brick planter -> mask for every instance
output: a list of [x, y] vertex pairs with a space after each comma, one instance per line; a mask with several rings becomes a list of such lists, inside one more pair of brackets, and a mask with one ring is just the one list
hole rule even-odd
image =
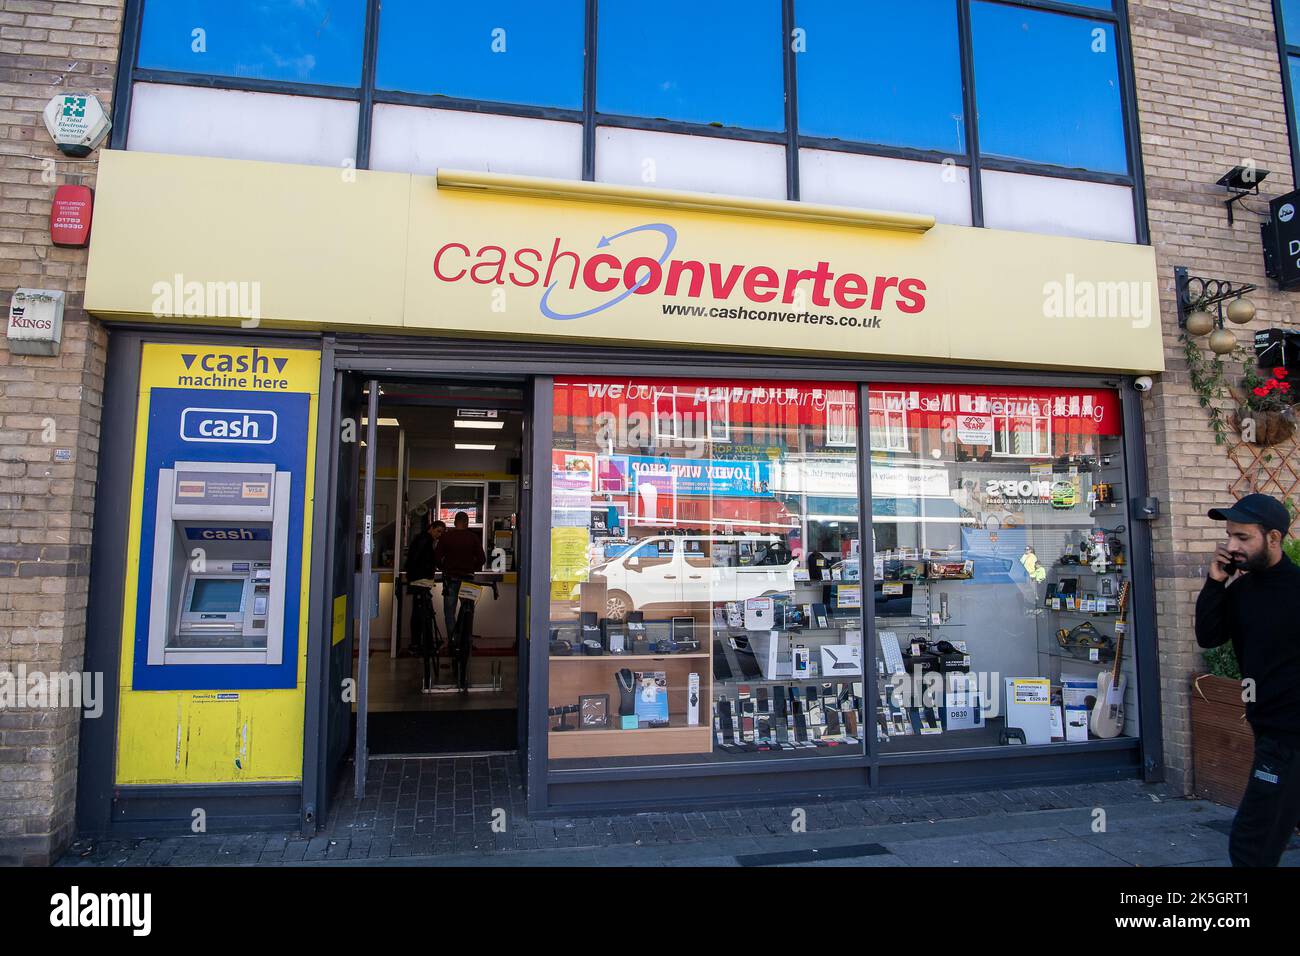
[[1248, 780], [1253, 757], [1253, 734], [1246, 720], [1240, 681], [1204, 674], [1192, 678], [1191, 701], [1193, 776], [1195, 794], [1223, 805], [1236, 806], [1240, 800]]

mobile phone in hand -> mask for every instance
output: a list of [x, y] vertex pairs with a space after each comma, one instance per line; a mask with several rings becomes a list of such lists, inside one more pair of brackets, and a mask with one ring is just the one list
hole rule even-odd
[[1247, 565], [1241, 560], [1235, 558], [1225, 564], [1225, 570], [1230, 575], [1247, 570]]

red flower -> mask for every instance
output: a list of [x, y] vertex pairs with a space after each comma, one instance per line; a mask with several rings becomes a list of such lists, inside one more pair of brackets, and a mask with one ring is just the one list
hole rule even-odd
[[1290, 390], [1290, 386], [1289, 383], [1282, 383], [1278, 386], [1278, 390], [1282, 392], [1286, 392]]
[[1266, 397], [1268, 394], [1268, 389], [1257, 387], [1253, 389], [1253, 393], [1258, 397]]
[[1266, 387], [1270, 389], [1275, 388], [1279, 385], [1278, 381], [1274, 378], [1270, 378], [1265, 384]]
[[1278, 378], [1285, 378], [1288, 374], [1288, 370], [1284, 367], [1275, 367], [1273, 370], [1273, 375]]

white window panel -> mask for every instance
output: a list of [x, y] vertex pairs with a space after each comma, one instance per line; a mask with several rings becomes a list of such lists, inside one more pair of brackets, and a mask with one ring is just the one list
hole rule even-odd
[[432, 175], [438, 167], [570, 179], [581, 179], [582, 128], [578, 123], [386, 104], [379, 104], [374, 107], [370, 162], [371, 169]]
[[971, 211], [969, 170], [963, 167], [825, 150], [800, 149], [800, 198], [805, 201], [879, 210], [933, 215], [939, 222], [958, 225], [971, 225]]
[[127, 149], [140, 151], [329, 166], [350, 167], [355, 160], [359, 104], [353, 102], [323, 98], [142, 83], [134, 84]]
[[709, 137], [600, 126], [596, 132], [596, 177], [598, 181], [625, 185], [720, 193], [784, 200], [786, 194], [785, 152], [783, 146]]
[[1132, 191], [1129, 187], [1066, 179], [991, 171], [983, 171], [982, 186], [985, 226], [994, 228], [1133, 243], [1136, 239]]
[[870, 448], [875, 451], [908, 451], [910, 447], [906, 405], [907, 397], [904, 391], [876, 391], [872, 390], [868, 424], [869, 430]]

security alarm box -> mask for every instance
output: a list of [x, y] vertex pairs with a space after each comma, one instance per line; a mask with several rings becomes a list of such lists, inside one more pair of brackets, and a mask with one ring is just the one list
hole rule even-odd
[[148, 658], [150, 665], [243, 664], [280, 664], [283, 650], [290, 474], [270, 464], [225, 462], [177, 462], [174, 467], [159, 469], [154, 540]]

